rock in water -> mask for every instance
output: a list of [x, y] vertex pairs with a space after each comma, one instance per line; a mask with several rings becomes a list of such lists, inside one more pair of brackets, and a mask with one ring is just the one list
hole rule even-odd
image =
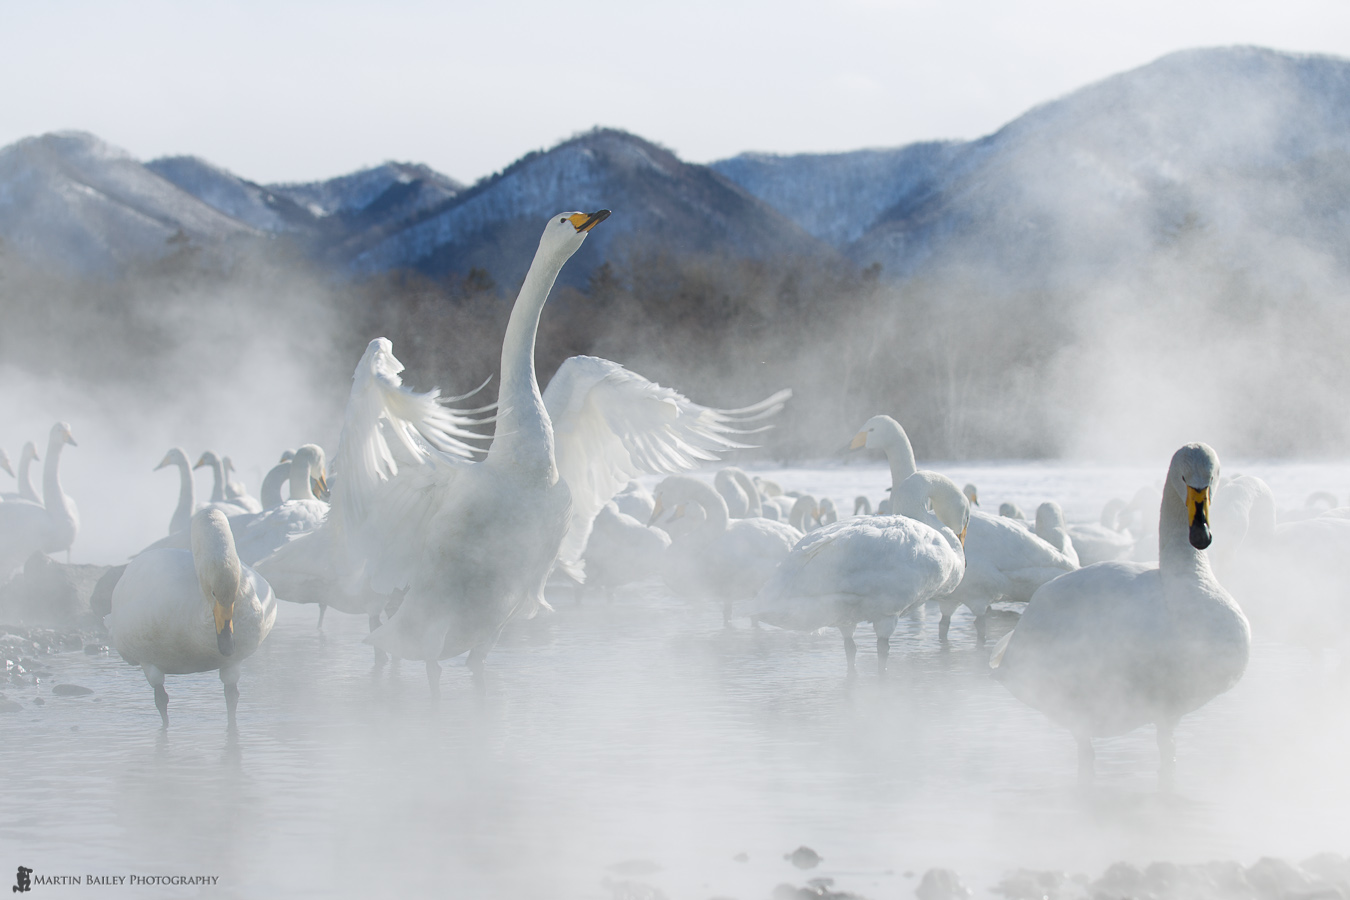
[[52, 693], [57, 696], [86, 696], [94, 693], [93, 690], [79, 685], [71, 684], [58, 684], [53, 687]]
[[920, 900], [964, 900], [973, 896], [973, 892], [962, 883], [955, 872], [949, 869], [936, 868], [926, 871], [915, 893]]
[[784, 859], [790, 862], [799, 869], [807, 869], [814, 868], [824, 859], [812, 849], [803, 845], [790, 853], [784, 855]]
[[0, 713], [9, 713], [22, 711], [23, 707], [17, 702], [2, 698], [0, 698]]
[[22, 573], [17, 575], [0, 590], [0, 620], [62, 628], [79, 628], [98, 629], [102, 619], [91, 610], [91, 601], [97, 582], [108, 572], [108, 567], [89, 565], [68, 565], [60, 563], [41, 553], [36, 553], [25, 563]]

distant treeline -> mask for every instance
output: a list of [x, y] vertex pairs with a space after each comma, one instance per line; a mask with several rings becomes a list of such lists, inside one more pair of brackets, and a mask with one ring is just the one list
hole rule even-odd
[[[1270, 455], [1344, 452], [1347, 379], [1338, 348], [1350, 334], [1344, 304], [1285, 292], [1174, 250], [1154, 269], [1108, 291], [1010, 284], [973, 266], [933, 268], [928, 276], [895, 283], [874, 267], [790, 258], [757, 261], [710, 255], [674, 256], [655, 248], [631, 250], [595, 269], [584, 288], [557, 286], [541, 321], [537, 358], [541, 383], [571, 354], [602, 355], [708, 405], [739, 407], [786, 386], [797, 394], [774, 431], [756, 439], [780, 461], [838, 454], [866, 417], [887, 412], [906, 425], [920, 458], [1042, 458], [1082, 449], [1085, 426], [1107, 436], [1163, 428], [1168, 415], [1200, 439], [1237, 441], [1236, 453]], [[491, 378], [482, 400], [494, 398], [501, 341], [516, 287], [478, 269], [437, 279], [399, 271], [359, 281], [337, 280], [278, 243], [204, 250], [182, 242], [168, 258], [109, 281], [83, 281], [32, 269], [0, 248], [0, 363], [115, 396], [121, 384], [170, 404], [191, 401], [202, 383], [229, 386], [241, 366], [274, 367], [278, 390], [306, 391], [337, 433], [353, 367], [369, 338], [390, 337], [411, 386], [459, 394]]]

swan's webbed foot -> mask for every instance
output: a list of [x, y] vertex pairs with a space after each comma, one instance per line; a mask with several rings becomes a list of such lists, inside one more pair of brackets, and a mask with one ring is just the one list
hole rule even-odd
[[1090, 736], [1077, 736], [1078, 746], [1078, 778], [1080, 785], [1087, 786], [1092, 784], [1095, 778], [1095, 753]]
[[938, 635], [941, 643], [947, 643], [951, 619], [950, 613], [942, 613], [939, 623]]

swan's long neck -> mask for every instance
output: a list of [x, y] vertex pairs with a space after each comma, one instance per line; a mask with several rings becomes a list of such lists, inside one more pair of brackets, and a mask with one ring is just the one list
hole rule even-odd
[[759, 492], [750, 478], [744, 471], [737, 469], [732, 473], [735, 479], [747, 496], [748, 504], [747, 518], [763, 518], [763, 507]]
[[713, 488], [701, 482], [690, 482], [689, 487], [691, 499], [704, 509], [706, 520], [700, 531], [707, 535], [723, 534], [728, 529], [730, 520], [729, 509], [724, 498]]
[[27, 445], [20, 461], [17, 483], [18, 493], [22, 498], [36, 502], [42, 502], [34, 487], [31, 480], [31, 463], [35, 457], [33, 453], [28, 451]]
[[225, 502], [224, 489], [224, 478], [223, 465], [219, 458], [214, 458], [208, 462], [214, 474], [214, 482], [211, 499], [212, 502]]
[[565, 259], [546, 252], [541, 245], [530, 267], [508, 321], [501, 356], [501, 383], [496, 431], [486, 459], [487, 463], [508, 463], [513, 466], [545, 471], [550, 483], [557, 481], [551, 421], [544, 407], [536, 375], [534, 355], [537, 330], [543, 306]]
[[297, 456], [291, 463], [289, 482], [290, 500], [312, 500], [317, 499], [313, 494], [310, 482], [310, 464], [308, 460]]
[[73, 520], [74, 516], [68, 497], [64, 494], [59, 479], [59, 460], [64, 441], [61, 435], [53, 434], [49, 440], [43, 475], [43, 504], [50, 515], [55, 515], [67, 520]]
[[172, 534], [188, 529], [195, 504], [195, 486], [190, 465], [185, 458], [176, 464], [180, 471], [180, 491], [177, 506], [171, 520], [170, 530]]
[[933, 517], [928, 507], [933, 488], [933, 478], [926, 472], [925, 474], [911, 479], [908, 475], [892, 489], [892, 513], [920, 521], [929, 522]]
[[292, 465], [289, 461], [273, 467], [264, 478], [261, 485], [259, 499], [265, 509], [274, 508], [282, 503], [281, 486], [291, 478]]
[[1189, 539], [1188, 511], [1183, 500], [1170, 485], [1164, 489], [1160, 510], [1159, 527], [1159, 564], [1160, 572], [1165, 581], [1171, 579], [1214, 579], [1206, 553], [1192, 546]]
[[901, 429], [887, 445], [885, 449], [892, 476], [892, 491], [898, 490], [905, 480], [917, 471], [916, 462], [912, 446], [906, 434]]

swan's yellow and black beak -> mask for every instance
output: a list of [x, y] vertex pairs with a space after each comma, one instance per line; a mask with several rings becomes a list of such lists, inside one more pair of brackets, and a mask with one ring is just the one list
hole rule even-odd
[[968, 529], [968, 523], [957, 536], [963, 548], [965, 539]]
[[611, 215], [610, 210], [604, 209], [590, 214], [576, 213], [569, 217], [569, 219], [579, 233], [584, 233], [588, 231], [601, 221], [603, 221]]
[[205, 455], [203, 454], [196, 463], [191, 467], [194, 469], [202, 467], [208, 465]]
[[856, 450], [866, 447], [867, 439], [867, 433], [860, 431], [853, 438], [849, 446], [849, 450]]
[[330, 491], [324, 474], [321, 472], [317, 479], [311, 479], [311, 485], [312, 491], [317, 498], [326, 501], [330, 498]]
[[12, 477], [17, 477], [11, 467], [9, 459], [5, 457], [0, 457], [0, 469], [2, 469]]
[[1188, 513], [1189, 539], [1192, 546], [1198, 549], [1205, 549], [1213, 542], [1209, 526], [1209, 508], [1211, 491], [1208, 486], [1199, 490], [1187, 485], [1186, 507]]
[[649, 527], [655, 524], [664, 510], [661, 496], [656, 496], [653, 511], [647, 524]]
[[173, 461], [169, 455], [166, 455], [162, 461], [155, 467], [154, 471], [164, 468], [172, 464]]
[[234, 650], [232, 628], [233, 600], [228, 605], [217, 602], [213, 604], [213, 608], [219, 651], [223, 656], [231, 656]]

